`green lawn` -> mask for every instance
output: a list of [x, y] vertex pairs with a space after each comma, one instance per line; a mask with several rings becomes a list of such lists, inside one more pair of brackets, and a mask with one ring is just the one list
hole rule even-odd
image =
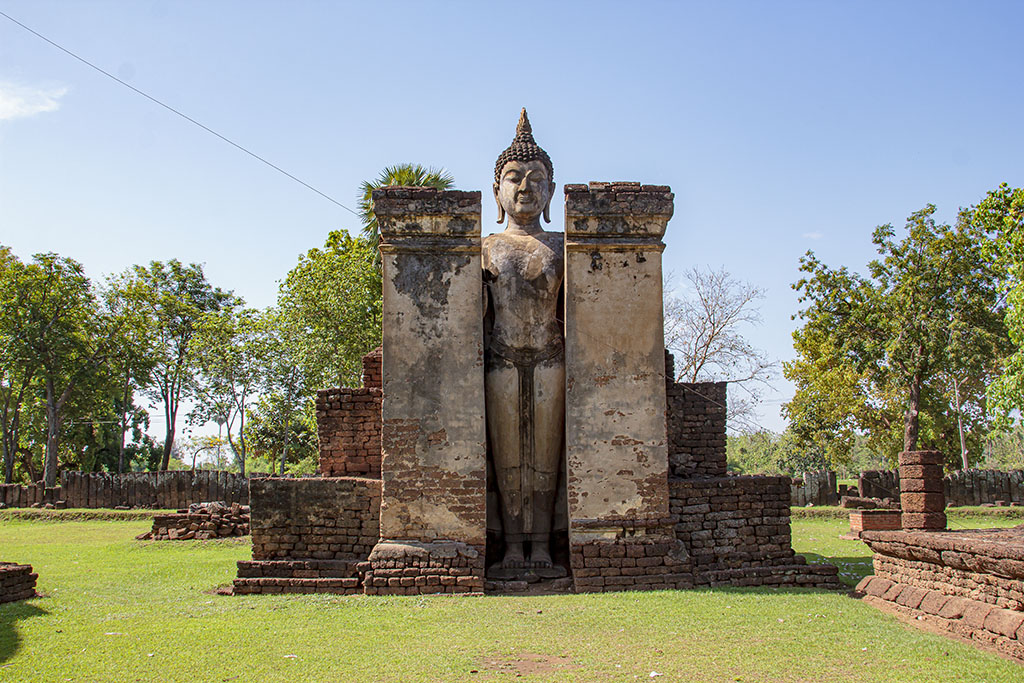
[[[0, 681], [498, 681], [519, 678], [528, 681], [1021, 681], [1024, 667], [956, 641], [905, 627], [891, 617], [845, 595], [825, 592], [741, 589], [535, 597], [449, 597], [217, 596], [210, 591], [234, 578], [234, 561], [250, 557], [248, 540], [145, 543], [133, 540], [150, 525], [144, 521], [41, 521], [0, 517], [0, 559], [31, 563], [40, 575], [41, 598], [0, 607]], [[843, 518], [811, 517], [794, 519], [794, 546], [813, 559], [822, 556], [835, 560], [851, 585], [870, 569], [865, 545], [837, 538], [848, 526]], [[1005, 526], [1024, 520], [988, 517], [969, 518]]]

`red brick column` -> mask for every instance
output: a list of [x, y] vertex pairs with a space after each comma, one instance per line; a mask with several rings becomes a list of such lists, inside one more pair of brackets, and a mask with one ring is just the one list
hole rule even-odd
[[946, 530], [945, 501], [943, 489], [943, 453], [936, 451], [904, 451], [899, 456], [900, 494], [902, 513], [902, 525], [904, 529], [927, 530]]

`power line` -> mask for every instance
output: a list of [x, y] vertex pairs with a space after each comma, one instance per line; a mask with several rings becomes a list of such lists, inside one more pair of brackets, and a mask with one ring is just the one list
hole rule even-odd
[[128, 83], [34, 30], [0, 10], [0, 15], [42, 40], [96, 71], [191, 123], [252, 157], [356, 216], [360, 214], [327, 194], [264, 158], [191, 117]]

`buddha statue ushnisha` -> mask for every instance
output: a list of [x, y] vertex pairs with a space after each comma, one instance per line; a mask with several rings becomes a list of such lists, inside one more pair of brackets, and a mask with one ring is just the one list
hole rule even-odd
[[542, 230], [540, 216], [550, 223], [550, 201], [554, 191], [553, 166], [547, 153], [535, 143], [527, 114], [523, 108], [512, 144], [500, 154], [495, 165], [493, 192], [498, 205], [498, 223], [509, 222], [505, 230], [483, 239], [482, 255], [486, 324], [485, 385], [487, 434], [500, 502], [500, 515], [505, 553], [496, 569], [507, 577], [529, 572], [552, 574], [551, 537], [560, 467], [564, 449], [565, 389], [564, 332], [561, 318], [564, 266], [563, 234]]

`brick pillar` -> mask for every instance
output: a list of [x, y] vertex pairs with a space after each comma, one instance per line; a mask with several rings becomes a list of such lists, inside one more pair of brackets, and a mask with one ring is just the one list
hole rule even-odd
[[[565, 186], [566, 273], [565, 282], [567, 492], [570, 523], [570, 550], [578, 590], [605, 590], [622, 587], [625, 578], [615, 566], [605, 577], [603, 569], [612, 560], [660, 554], [674, 569], [659, 568], [650, 572], [667, 578], [660, 584], [675, 586], [681, 577], [676, 570], [686, 550], [676, 546], [669, 515], [665, 359], [663, 335], [661, 240], [673, 211], [673, 196], [669, 187], [622, 183], [592, 183]], [[658, 548], [629, 550], [609, 547], [654, 543]]]
[[486, 530], [486, 438], [484, 412], [481, 261], [480, 256], [480, 192], [442, 191], [426, 188], [387, 188], [374, 192], [375, 211], [380, 226], [383, 273], [383, 363], [381, 539], [369, 557], [371, 567], [365, 582], [366, 592], [400, 594], [482, 591]]
[[926, 530], [946, 530], [945, 499], [943, 484], [943, 471], [944, 455], [939, 451], [906, 451], [899, 454], [900, 498], [902, 513], [901, 518], [903, 529]]

